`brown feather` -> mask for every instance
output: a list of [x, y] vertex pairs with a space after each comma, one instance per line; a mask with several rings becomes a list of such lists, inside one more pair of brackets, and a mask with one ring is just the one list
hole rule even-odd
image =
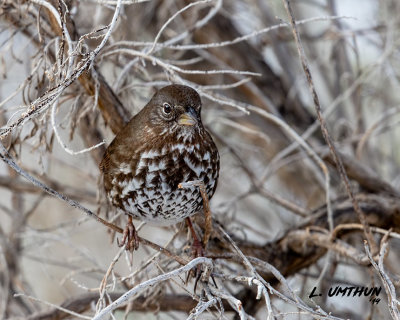
[[[172, 85], [163, 88], [156, 93], [145, 107], [137, 114], [129, 122], [117, 135], [107, 149], [99, 166], [104, 176], [104, 187], [111, 202], [118, 208], [140, 219], [152, 222], [168, 224], [174, 223], [194, 214], [202, 208], [202, 199], [198, 188], [178, 189], [178, 183], [201, 179], [205, 185], [209, 198], [213, 197], [217, 184], [219, 169], [219, 156], [218, 151], [210, 135], [203, 127], [200, 116], [201, 108], [201, 101], [197, 92], [190, 87], [179, 85]], [[185, 113], [196, 119], [196, 124], [191, 126], [179, 124], [179, 117]], [[167, 102], [172, 108], [172, 113], [166, 113], [164, 107]]]

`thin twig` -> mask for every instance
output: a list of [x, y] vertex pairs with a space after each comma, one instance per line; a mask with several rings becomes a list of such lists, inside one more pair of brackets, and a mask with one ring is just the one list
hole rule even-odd
[[174, 270], [143, 282], [131, 289], [115, 301], [102, 310], [93, 317], [93, 320], [98, 320], [102, 319], [115, 309], [119, 307], [123, 304], [127, 302], [130, 298], [136, 294], [141, 292], [145, 289], [154, 285], [170, 279], [170, 278], [175, 277], [192, 269], [196, 266], [200, 264], [206, 265], [207, 267], [212, 268], [212, 260], [204, 257], [200, 257], [192, 260], [186, 265]]
[[322, 133], [325, 140], [329, 147], [340, 175], [345, 185], [348, 194], [352, 202], [355, 211], [364, 227], [364, 233], [371, 247], [373, 252], [377, 252], [377, 246], [364, 213], [359, 206], [357, 199], [354, 196], [349, 179], [343, 165], [342, 161], [330, 136], [327, 128], [325, 120], [322, 114], [319, 98], [315, 88], [311, 73], [303, 47], [300, 38], [291, 6], [289, 0], [282, 0], [284, 4], [291, 23], [293, 35], [295, 40], [297, 49], [308, 84], [313, 100], [318, 119], [320, 123]]
[[203, 237], [203, 241], [204, 249], [206, 249], [211, 234], [213, 229], [212, 226], [212, 216], [210, 208], [208, 196], [206, 190], [206, 188], [203, 181], [197, 180], [195, 181], [183, 182], [178, 185], [178, 188], [185, 188], [189, 187], [194, 186], [198, 187], [203, 200], [203, 210], [205, 218], [205, 228]]
[[[35, 178], [18, 166], [8, 153], [2, 143], [0, 141], [0, 158], [20, 175], [24, 177], [34, 185], [53, 196], [69, 204], [69, 205], [82, 211], [88, 216], [93, 219], [118, 233], [123, 233], [123, 229], [103, 219], [97, 215], [89, 209], [82, 205], [78, 202], [69, 198], [46, 185]], [[146, 239], [139, 237], [139, 241], [145, 245], [149, 246], [158, 251], [172, 258], [181, 264], [186, 264], [187, 261], [173, 254], [165, 248], [163, 248]]]
[[122, 233], [122, 229], [116, 226], [101, 218], [91, 211], [76, 201], [68, 198], [68, 197], [60, 193], [44, 184], [32, 176], [24, 170], [18, 166], [8, 153], [2, 143], [0, 141], [0, 158], [20, 175], [22, 176], [36, 186], [59, 199], [66, 202], [71, 206], [80, 210], [87, 214], [91, 218], [92, 218], [117, 232]]
[[384, 285], [386, 293], [387, 293], [389, 310], [391, 315], [393, 319], [400, 320], [400, 314], [399, 307], [400, 303], [397, 298], [395, 288], [392, 282], [386, 273], [384, 269], [383, 262], [384, 256], [385, 258], [388, 242], [383, 243], [379, 255], [379, 260], [378, 265], [375, 261], [369, 248], [368, 243], [364, 240], [364, 247], [367, 254], [370, 262], [377, 272], [381, 280]]

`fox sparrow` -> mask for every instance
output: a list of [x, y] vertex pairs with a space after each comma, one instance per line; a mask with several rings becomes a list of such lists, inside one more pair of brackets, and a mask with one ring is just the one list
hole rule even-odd
[[140, 112], [133, 117], [130, 121], [116, 136], [105, 152], [100, 168], [104, 176], [104, 185], [108, 198], [113, 205], [128, 214], [130, 223], [132, 216], [139, 219], [153, 224], [166, 225], [174, 224], [200, 211], [203, 206], [203, 200], [198, 187], [194, 185], [183, 188], [177, 187], [181, 182], [199, 181], [203, 183], [209, 199], [214, 195], [219, 174], [219, 153], [210, 135], [203, 126], [200, 115], [201, 111], [201, 100], [199, 94], [193, 89], [187, 86], [173, 84], [160, 89]]

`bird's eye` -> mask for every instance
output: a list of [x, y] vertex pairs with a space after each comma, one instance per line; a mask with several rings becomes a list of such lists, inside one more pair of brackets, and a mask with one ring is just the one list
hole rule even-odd
[[172, 108], [170, 104], [166, 103], [164, 103], [163, 106], [163, 111], [165, 115], [168, 115], [172, 112]]

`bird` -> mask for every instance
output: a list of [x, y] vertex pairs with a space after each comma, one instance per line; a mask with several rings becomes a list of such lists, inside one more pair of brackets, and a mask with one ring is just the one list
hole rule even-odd
[[[220, 163], [220, 157], [217, 147], [208, 131], [204, 128], [201, 118], [202, 103], [200, 96], [196, 90], [186, 85], [173, 84], [164, 87], [157, 91], [150, 100], [117, 134], [106, 150], [99, 167], [103, 177], [104, 188], [109, 201], [114, 207], [128, 215], [128, 221], [120, 247], [125, 244], [127, 250], [136, 250], [140, 244], [131, 218], [135, 218], [153, 225], [173, 225], [186, 219], [191, 230], [194, 240], [198, 242], [195, 235], [189, 218], [203, 209], [203, 200], [198, 186], [187, 184], [187, 182], [196, 181], [202, 183], [209, 200], [214, 195], [219, 177]], [[181, 183], [186, 183], [185, 187], [181, 188]]]

